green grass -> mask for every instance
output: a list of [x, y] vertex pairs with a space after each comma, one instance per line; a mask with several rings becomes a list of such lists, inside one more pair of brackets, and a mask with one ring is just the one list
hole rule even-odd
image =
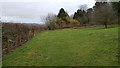
[[117, 66], [118, 64], [118, 27], [114, 26], [110, 27], [112, 28], [104, 29], [100, 27], [90, 28], [72, 29], [65, 29], [61, 30], [47, 31], [40, 33], [31, 40], [29, 41], [19, 48], [18, 48], [12, 53], [4, 56], [3, 59], [3, 66]]

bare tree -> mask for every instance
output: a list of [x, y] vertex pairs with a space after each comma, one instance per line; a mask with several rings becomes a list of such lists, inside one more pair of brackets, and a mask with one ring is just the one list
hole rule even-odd
[[56, 29], [56, 25], [54, 21], [57, 17], [55, 14], [50, 13], [45, 17], [44, 21], [46, 26], [49, 30], [53, 30]]
[[80, 10], [82, 10], [86, 11], [88, 9], [87, 4], [84, 4], [79, 6]]
[[105, 26], [106, 29], [107, 27], [107, 25], [111, 23], [114, 18], [114, 14], [115, 15], [113, 10], [111, 4], [106, 2], [105, 2], [101, 3], [101, 5], [99, 7], [95, 8], [95, 12], [94, 13], [95, 17], [94, 17], [96, 22]]

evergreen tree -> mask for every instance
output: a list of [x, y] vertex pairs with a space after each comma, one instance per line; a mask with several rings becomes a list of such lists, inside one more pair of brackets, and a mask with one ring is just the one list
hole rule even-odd
[[75, 12], [73, 16], [74, 17], [72, 18], [77, 20], [77, 12]]
[[80, 22], [82, 23], [80, 24], [86, 24], [87, 20], [86, 17], [87, 19], [86, 12], [83, 10], [78, 9], [77, 12], [74, 13], [73, 19], [78, 20]]
[[75, 19], [79, 21], [79, 18], [83, 16], [83, 11], [79, 9], [78, 8], [77, 12], [74, 13], [73, 19]]
[[57, 17], [62, 19], [68, 16], [69, 17], [68, 13], [66, 12], [65, 11], [62, 7], [59, 12]]
[[70, 18], [67, 12], [62, 8], [61, 8], [57, 16], [57, 17], [62, 19], [62, 20], [66, 22], [66, 24], [70, 23], [68, 19], [69, 18]]
[[120, 1], [118, 2], [112, 2], [113, 9], [117, 12], [120, 17]]

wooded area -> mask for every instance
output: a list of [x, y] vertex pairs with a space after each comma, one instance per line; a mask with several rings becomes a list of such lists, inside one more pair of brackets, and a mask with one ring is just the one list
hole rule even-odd
[[49, 30], [60, 29], [60, 28], [71, 27], [77, 27], [84, 26], [99, 25], [104, 25], [106, 29], [107, 27], [108, 29], [107, 25], [114, 24], [118, 24], [118, 20], [120, 19], [119, 17], [120, 13], [120, 2], [97, 2], [94, 4], [96, 5], [92, 7], [94, 8], [87, 8], [87, 5], [86, 4], [82, 5], [80, 5], [79, 9], [74, 14], [72, 17], [70, 16], [69, 15], [63, 8], [61, 8], [58, 14], [59, 15], [51, 14], [47, 14], [49, 15], [45, 18], [45, 22]]

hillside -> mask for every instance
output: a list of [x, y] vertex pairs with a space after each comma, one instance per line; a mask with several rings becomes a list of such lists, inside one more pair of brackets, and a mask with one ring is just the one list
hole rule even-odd
[[72, 29], [65, 29], [61, 30], [45, 31], [40, 33], [31, 40], [26, 43], [20, 47], [18, 48], [13, 52], [3, 57], [3, 66], [114, 66], [118, 65], [118, 27], [111, 27], [107, 29], [106, 29], [99, 27], [93, 27], [95, 28], [90, 28]]

